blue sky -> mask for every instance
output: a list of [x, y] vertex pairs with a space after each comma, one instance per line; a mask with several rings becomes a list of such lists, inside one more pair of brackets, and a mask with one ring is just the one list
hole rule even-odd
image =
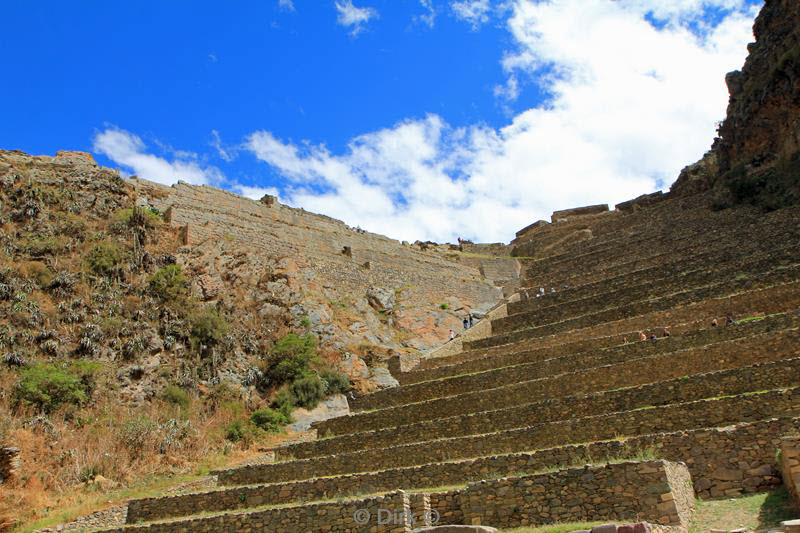
[[340, 218], [348, 223], [403, 239], [453, 240], [458, 236], [486, 241], [511, 239], [515, 230], [555, 210], [585, 203], [616, 202], [671, 184], [681, 167], [694, 161], [711, 145], [714, 122], [725, 117], [724, 73], [742, 65], [759, 3], [746, 0], [385, 0], [266, 0], [225, 4], [178, 0], [127, 2], [17, 2], [4, 6], [4, 29], [0, 42], [6, 77], [0, 88], [5, 103], [0, 147], [47, 155], [64, 148], [91, 151], [102, 164], [164, 183], [180, 180], [215, 185], [254, 197], [268, 192], [280, 195], [281, 201]]

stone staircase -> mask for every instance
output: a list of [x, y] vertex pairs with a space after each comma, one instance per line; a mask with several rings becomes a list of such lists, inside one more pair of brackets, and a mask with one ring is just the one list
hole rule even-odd
[[667, 201], [626, 215], [616, 212], [593, 216], [587, 228], [565, 221], [593, 236], [589, 239], [563, 239], [570, 229], [556, 224], [538, 226], [525, 232], [525, 250], [536, 255], [537, 242], [548, 243], [542, 255], [527, 263], [517, 301], [507, 304], [507, 316], [491, 321], [491, 336], [464, 342], [463, 352], [428, 360], [395, 376], [402, 385], [351, 400], [351, 415], [315, 423], [319, 439], [275, 449], [276, 462], [218, 471], [219, 490], [129, 502], [128, 527], [158, 532], [201, 531], [405, 531], [437, 521], [441, 524], [483, 524], [501, 528], [579, 520], [649, 521], [655, 531], [685, 531], [696, 497], [717, 498], [768, 490], [782, 481], [774, 456], [783, 436], [800, 430], [800, 231], [800, 209], [788, 208], [765, 215], [748, 209], [709, 212], [691, 198]]

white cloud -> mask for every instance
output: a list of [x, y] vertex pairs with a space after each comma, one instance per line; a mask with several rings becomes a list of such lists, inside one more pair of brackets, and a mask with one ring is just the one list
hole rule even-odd
[[[293, 183], [284, 192], [289, 202], [401, 239], [455, 240], [456, 235], [486, 241], [511, 240], [514, 231], [537, 219], [548, 217], [553, 210], [595, 203], [615, 203], [670, 185], [682, 167], [697, 160], [713, 141], [715, 122], [724, 117], [727, 100], [724, 73], [742, 65], [751, 36], [753, 10], [734, 0], [566, 0], [546, 3], [517, 0], [511, 7], [507, 25], [516, 46], [502, 60], [509, 82], [495, 90], [499, 96], [514, 99], [524, 88], [520, 80], [537, 79], [550, 98], [540, 106], [518, 113], [507, 127], [496, 129], [480, 125], [454, 129], [436, 115], [404, 121], [388, 128], [358, 136], [339, 154], [318, 145], [285, 143], [266, 130], [248, 137], [245, 147]], [[733, 8], [718, 25], [698, 30], [703, 7]], [[648, 22], [647, 15], [666, 21], [656, 27]]]
[[240, 185], [234, 185], [232, 188], [237, 194], [255, 200], [260, 200], [265, 195], [275, 196], [281, 203], [285, 203], [285, 201], [281, 199], [279, 190], [274, 187], [263, 187]]
[[430, 28], [434, 28], [435, 24], [436, 12], [433, 4], [433, 0], [420, 0], [421, 6], [425, 9], [425, 13], [414, 17], [414, 20], [422, 23], [426, 25]]
[[378, 12], [374, 8], [368, 7], [357, 7], [353, 5], [352, 0], [336, 0], [335, 6], [338, 13], [337, 22], [341, 25], [350, 28], [351, 36], [356, 36], [362, 31], [371, 18], [378, 18]]
[[285, 9], [291, 11], [295, 11], [295, 7], [293, 3], [293, 0], [278, 0], [278, 4], [280, 8]]
[[140, 137], [124, 130], [113, 127], [108, 127], [103, 131], [96, 133], [93, 139], [93, 150], [106, 156], [117, 164], [122, 166], [125, 172], [129, 172], [145, 179], [165, 184], [172, 184], [179, 180], [194, 184], [213, 184], [220, 183], [224, 178], [220, 170], [212, 166], [205, 166], [198, 162], [196, 154], [185, 152], [177, 152], [166, 146], [167, 151], [171, 151], [173, 156], [172, 161], [147, 153], [147, 147]]
[[233, 161], [237, 155], [237, 148], [225, 147], [222, 142], [220, 134], [217, 130], [211, 130], [212, 139], [209, 144], [216, 150], [220, 158], [227, 162]]
[[452, 1], [450, 5], [456, 17], [469, 23], [474, 31], [478, 30], [482, 24], [488, 22], [489, 18], [490, 5], [489, 0], [460, 0], [456, 1]]

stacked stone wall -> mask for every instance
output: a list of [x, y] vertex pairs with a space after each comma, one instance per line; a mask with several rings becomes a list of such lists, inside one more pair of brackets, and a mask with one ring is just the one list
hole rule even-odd
[[[639, 330], [647, 331], [655, 327], [671, 326], [675, 332], [675, 325], [706, 319], [710, 323], [711, 319], [731, 314], [736, 317], [748, 316], [754, 313], [779, 313], [796, 310], [800, 301], [800, 282], [792, 281], [781, 282], [794, 278], [793, 268], [791, 274], [780, 270], [772, 276], [766, 276], [757, 280], [742, 280], [738, 288], [725, 289], [726, 284], [703, 288], [673, 296], [621, 307], [557, 323], [525, 329], [465, 343], [465, 349], [471, 350], [503, 345], [522, 341], [543, 347], [600, 337], [616, 335], [620, 336]], [[681, 306], [679, 301], [692, 302]]]
[[[663, 518], [665, 514], [653, 514], [653, 509], [665, 510], [668, 506], [657, 506], [664, 501], [675, 501], [675, 514], [681, 519], [683, 507], [693, 500], [693, 494], [686, 493], [688, 475], [684, 466], [661, 461], [652, 461], [645, 463], [624, 463], [587, 467], [546, 474], [538, 474], [478, 483], [461, 490], [407, 496], [392, 494], [380, 499], [358, 500], [342, 504], [350, 512], [366, 508], [373, 519], [362, 525], [373, 526], [379, 508], [390, 510], [408, 509], [410, 513], [406, 520], [419, 525], [425, 509], [433, 510], [440, 523], [454, 524], [473, 523], [478, 512], [503, 513], [502, 509], [508, 507], [503, 499], [487, 499], [479, 505], [474, 500], [484, 490], [499, 490], [513, 497], [527, 497], [533, 508], [547, 506], [546, 498], [559, 492], [550, 490], [561, 482], [561, 492], [572, 485], [578, 471], [583, 483], [577, 488], [611, 491], [616, 487], [626, 487], [626, 493], [642, 486], [658, 484], [660, 489], [668, 484], [673, 491], [673, 499], [658, 497], [657, 502], [641, 499], [616, 506], [619, 513], [623, 508], [627, 514], [636, 505], [640, 514], [651, 520], [669, 524]], [[249, 487], [201, 494], [132, 501], [127, 522], [132, 523], [142, 520], [156, 520], [205, 512], [228, 511], [252, 506], [256, 502], [271, 502], [269, 494], [280, 497], [271, 503], [293, 503], [315, 498], [347, 495], [359, 490], [371, 490], [380, 486], [380, 482], [369, 485], [356, 486], [359, 481], [368, 483], [364, 475], [347, 478], [319, 480], [316, 485], [326, 485], [327, 492], [308, 490], [313, 487], [313, 482], [282, 485], [283, 492], [278, 491], [276, 486]], [[296, 517], [310, 517], [315, 513], [325, 516], [329, 511], [328, 503], [298, 507], [287, 523], [286, 517], [269, 517], [271, 524], [283, 519], [283, 523], [302, 524]], [[242, 522], [250, 515], [239, 515], [239, 520], [233, 523], [249, 526], [266, 522], [265, 516], [257, 516], [252, 523]], [[520, 456], [515, 458], [497, 457], [495, 461], [523, 463], [532, 459]], [[184, 526], [204, 525], [199, 520], [178, 522]], [[542, 524], [541, 517], [529, 517], [529, 524]], [[642, 495], [644, 499], [656, 492], [644, 490]], [[341, 521], [346, 518], [343, 511], [335, 514]], [[525, 489], [502, 489], [510, 484]], [[635, 513], [619, 517], [629, 519], [636, 517]], [[471, 476], [461, 476], [461, 482], [466, 481]], [[308, 529], [313, 529], [313, 523], [306, 522]], [[334, 487], [337, 482], [342, 484], [338, 491]], [[271, 511], [265, 511], [256, 515], [265, 515]], [[277, 510], [276, 515], [288, 514]], [[154, 529], [160, 532], [173, 530]], [[367, 475], [374, 477], [381, 473]]]
[[790, 495], [795, 505], [800, 507], [800, 437], [795, 431], [793, 435], [781, 438], [780, 443], [780, 466], [783, 483]]
[[[236, 514], [228, 514], [184, 520], [108, 530], [108, 533], [122, 533], [141, 530], [156, 533], [175, 533], [198, 532], [216, 533], [220, 531], [276, 531], [287, 532], [346, 531], [362, 533], [402, 533], [411, 531], [410, 504], [408, 495], [399, 491], [384, 496], [336, 503], [325, 503]], [[378, 520], [380, 510], [391, 511], [393, 517], [383, 524]], [[362, 517], [367, 517], [366, 523], [360, 523]]]
[[767, 390], [797, 386], [800, 373], [800, 357], [785, 361], [758, 365], [740, 369], [704, 374], [641, 386], [582, 396], [571, 396], [524, 404], [517, 406], [408, 424], [399, 427], [359, 433], [359, 425], [354, 423], [346, 435], [279, 448], [275, 451], [278, 458], [303, 458], [344, 453], [357, 447], [361, 449], [378, 448], [431, 440], [503, 431], [531, 425], [645, 408], [700, 400], [718, 395], [736, 395], [758, 390]]
[[[784, 244], [800, 238], [800, 231], [787, 231], [772, 238], [776, 240], [764, 241], [760, 240], [751, 245], [745, 243], [735, 246], [723, 248], [719, 251], [702, 253], [689, 258], [676, 261], [661, 260], [655, 265], [622, 275], [608, 278], [569, 289], [560, 288], [556, 293], [546, 291], [544, 296], [538, 297], [539, 288], [523, 289], [520, 301], [509, 304], [509, 314], [515, 314], [523, 311], [547, 308], [570, 301], [580, 300], [622, 289], [644, 283], [652, 283], [659, 280], [664, 280], [679, 273], [695, 271], [700, 268], [708, 269], [712, 264], [721, 269], [738, 261], [751, 263], [758, 257], [769, 257], [775, 254], [791, 257], [792, 250], [784, 248]], [[687, 284], [691, 281], [687, 279]]]
[[12, 447], [0, 447], [0, 484], [1, 484], [14, 477], [19, 466], [19, 449]]
[[[594, 299], [594, 304], [584, 311], [585, 301], [568, 302], [557, 307], [559, 314], [552, 309], [553, 317], [549, 318], [547, 313], [538, 311], [515, 314], [492, 322], [492, 331], [497, 334], [507, 333], [522, 328], [529, 328], [543, 323], [550, 327], [553, 333], [633, 316], [703, 301], [712, 298], [717, 298], [743, 291], [777, 284], [794, 282], [800, 279], [800, 265], [792, 264], [786, 267], [780, 266], [769, 271], [758, 270], [758, 266], [752, 264], [738, 272], [739, 276], [725, 280], [720, 278], [720, 274], [701, 274], [697, 277], [707, 277], [708, 284], [681, 291], [680, 280], [671, 281], [676, 291], [661, 297], [657, 297], [661, 292], [643, 293], [647, 286], [623, 289], [610, 296], [620, 297], [622, 305], [611, 307], [615, 301], [602, 295]], [[768, 259], [764, 259], [764, 265], [774, 264]]]
[[[464, 524], [485, 524], [502, 528], [508, 528], [539, 524], [593, 520], [649, 520], [660, 524], [686, 527], [694, 509], [694, 495], [691, 491], [691, 480], [686, 465], [661, 461], [610, 464], [603, 468], [588, 467], [529, 477], [511, 478], [473, 484], [458, 494]], [[438, 498], [432, 497], [431, 508], [438, 508]]]
[[[652, 266], [658, 264], [654, 259], [665, 262], [747, 242], [760, 240], [779, 244], [773, 239], [778, 232], [793, 231], [793, 219], [800, 215], [800, 209], [792, 208], [756, 217], [749, 217], [747, 211], [738, 210], [734, 213], [727, 214], [725, 220], [709, 220], [708, 211], [700, 210], [687, 220], [682, 213], [681, 226], [664, 228], [664, 234], [657, 234], [649, 229], [639, 234], [606, 241], [602, 240], [582, 250], [573, 250], [553, 257], [529, 262], [524, 277], [529, 280], [524, 286], [558, 286], [566, 281], [571, 285], [582, 284], [607, 276], [609, 272], [628, 273], [632, 264]], [[749, 224], [742, 222], [750, 218]]]
[[448, 297], [457, 296], [464, 304], [473, 308], [495, 304], [502, 298], [502, 291], [483, 278], [477, 268], [452, 262], [432, 251], [423, 251], [383, 236], [354, 229], [335, 219], [282, 205], [276, 202], [270, 205], [249, 200], [228, 192], [205, 186], [193, 186], [181, 183], [172, 187], [165, 187], [142, 180], [129, 180], [139, 194], [147, 198], [149, 204], [167, 213], [171, 225], [184, 229], [187, 245], [193, 246], [205, 241], [237, 243], [256, 253], [277, 257], [291, 257], [303, 268], [312, 269], [323, 285], [344, 294], [361, 295], [372, 286], [403, 290], [403, 306], [421, 311], [432, 310]]
[[[568, 345], [538, 350], [511, 350], [492, 356], [481, 355], [471, 359], [454, 359], [453, 364], [430, 368], [415, 368], [410, 371], [393, 374], [402, 385], [406, 385], [511, 366], [539, 362], [545, 375], [554, 375], [573, 370], [576, 363], [585, 368], [620, 362], [625, 360], [679, 350], [732, 339], [740, 338], [785, 328], [800, 326], [800, 317], [783, 314], [730, 327], [701, 329], [689, 331], [681, 335], [673, 335], [668, 338], [661, 337], [655, 342], [631, 342], [623, 345], [618, 337], [611, 338], [618, 344], [607, 348], [608, 338], [596, 339], [596, 345], [580, 346]], [[631, 338], [638, 341], [638, 335]]]
[[569, 394], [578, 394], [655, 382], [694, 374], [744, 366], [758, 362], [780, 359], [790, 356], [800, 340], [800, 333], [794, 330], [709, 345], [678, 352], [671, 352], [568, 373], [542, 378], [539, 363], [533, 363], [391, 389], [359, 398], [351, 403], [351, 411], [397, 408], [389, 415], [407, 417], [400, 410], [418, 415], [417, 420], [465, 413], [470, 407], [473, 412], [503, 406], [519, 405], [520, 400], [529, 402], [541, 399], [559, 397]]
[[387, 448], [372, 449], [302, 460], [282, 462], [219, 472], [220, 483], [228, 484], [262, 483], [378, 470], [457, 460], [500, 453], [514, 453], [567, 443], [596, 441], [611, 438], [706, 427], [724, 426], [742, 421], [753, 421], [785, 416], [794, 416], [800, 409], [800, 393], [796, 388], [785, 391], [773, 391], [641, 409], [634, 411], [547, 423], [496, 433], [431, 441]]

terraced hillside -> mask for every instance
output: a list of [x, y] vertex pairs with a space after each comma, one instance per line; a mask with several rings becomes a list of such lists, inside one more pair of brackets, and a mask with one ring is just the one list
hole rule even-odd
[[[800, 341], [800, 207], [787, 208], [767, 214], [746, 208], [711, 213], [700, 198], [667, 200], [640, 211], [592, 217], [592, 238], [551, 249], [528, 265], [518, 295], [507, 306], [509, 316], [492, 321], [489, 337], [467, 343], [460, 354], [422, 361], [416, 368], [395, 376], [402, 385], [350, 400], [352, 415], [316, 423], [319, 439], [276, 449], [276, 462], [217, 472], [220, 489], [210, 492], [130, 502], [127, 522], [150, 531], [208, 531], [237, 527], [283, 527], [287, 531], [410, 531], [425, 515], [445, 524], [485, 524], [497, 527], [584, 520], [646, 520], [665, 529], [685, 527], [694, 497], [715, 498], [765, 491], [780, 483], [774, 454], [782, 435], [800, 430]], [[379, 508], [410, 511], [411, 519], [379, 524]], [[546, 233], [562, 231], [557, 223], [536, 227], [526, 242], [551, 239]], [[644, 472], [663, 472], [660, 486], [642, 478]], [[359, 524], [355, 511], [371, 510], [371, 522]], [[621, 492], [627, 505], [613, 499]]]

